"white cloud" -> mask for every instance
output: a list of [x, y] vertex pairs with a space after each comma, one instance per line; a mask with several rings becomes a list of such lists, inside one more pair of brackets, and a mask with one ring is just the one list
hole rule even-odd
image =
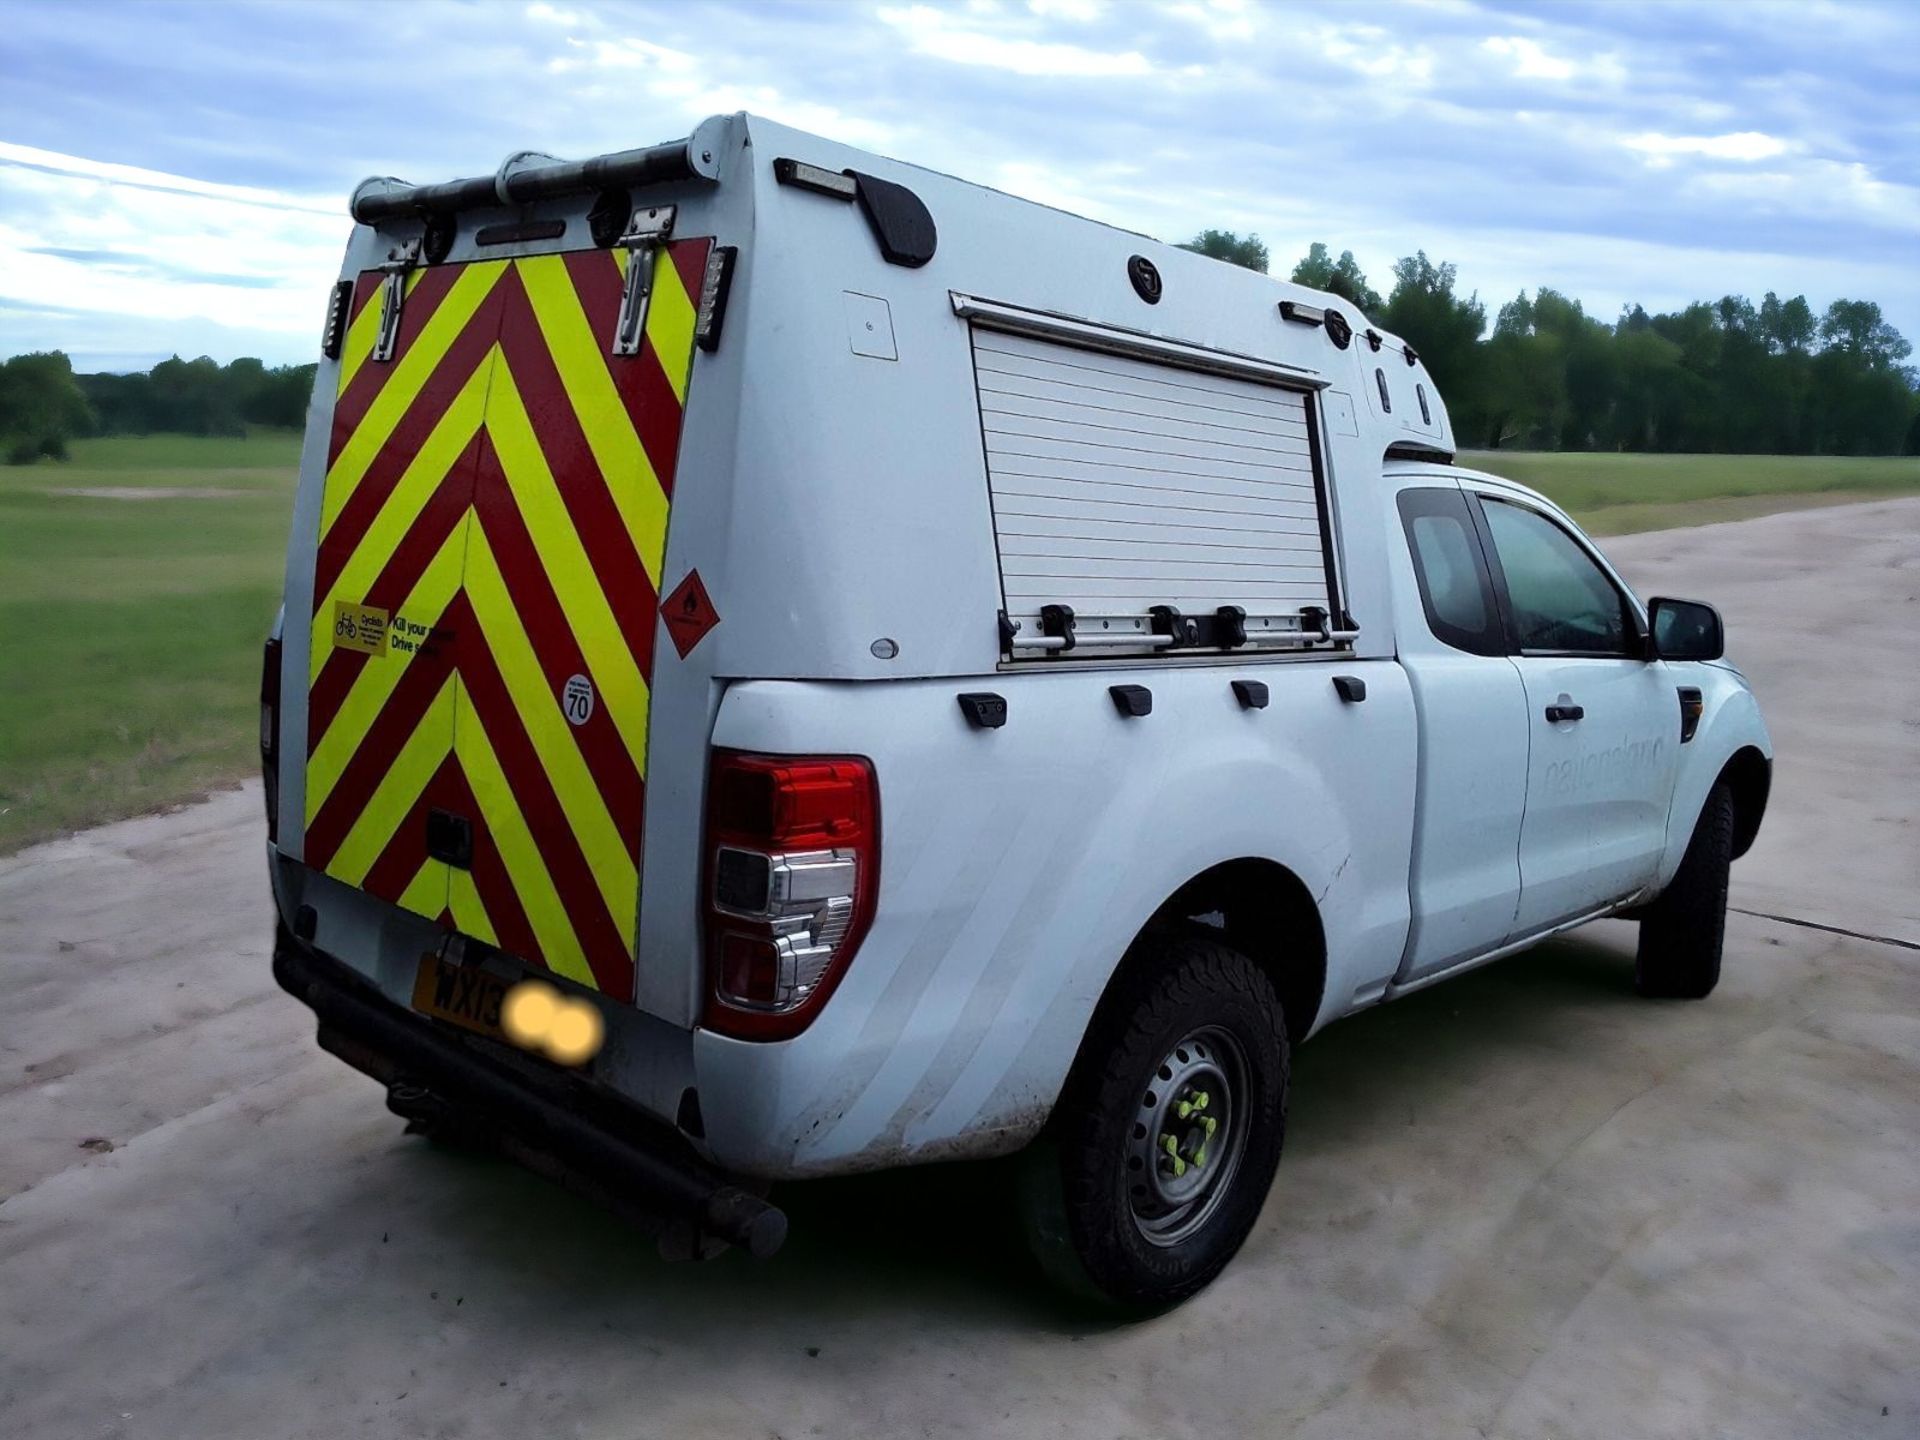
[[547, 69], [559, 73], [589, 68], [641, 70], [664, 76], [684, 76], [692, 74], [699, 66], [693, 55], [637, 37], [625, 36], [602, 40], [584, 40], [570, 35], [566, 42], [576, 53], [556, 57], [548, 61]]
[[1314, 36], [1321, 51], [1328, 58], [1361, 74], [1377, 80], [1392, 80], [1424, 87], [1433, 78], [1435, 55], [1425, 47], [1412, 47], [1390, 42], [1389, 32], [1381, 27], [1370, 25], [1349, 25], [1340, 27], [1321, 27]]
[[1074, 22], [1087, 23], [1099, 20], [1105, 9], [1104, 0], [1027, 0], [1028, 9], [1034, 14], [1043, 18], [1058, 18]]
[[[343, 198], [326, 201], [94, 161], [16, 145], [0, 144], [0, 303], [18, 313], [46, 307], [95, 319], [98, 334], [157, 321], [181, 326], [207, 319], [252, 337], [255, 349], [275, 361], [309, 357], [327, 290], [351, 225]], [[81, 355], [116, 344], [83, 339], [63, 342]]]
[[1258, 30], [1258, 14], [1246, 0], [1191, 0], [1168, 7], [1167, 13], [1199, 28], [1215, 41], [1244, 41], [1253, 39]]
[[369, 170], [427, 180], [489, 172], [503, 154], [528, 147], [580, 157], [682, 134], [709, 112], [741, 110], [1176, 240], [1212, 224], [1262, 234], [1282, 272], [1316, 239], [1354, 250], [1380, 287], [1394, 258], [1418, 248], [1459, 264], [1461, 286], [1494, 298], [1552, 283], [1606, 314], [1621, 297], [1661, 305], [1740, 288], [1792, 292], [1840, 285], [1881, 302], [1895, 325], [1920, 337], [1920, 273], [1910, 263], [1920, 206], [1909, 97], [1920, 92], [1920, 7], [1906, 0], [1854, 0], [1795, 25], [1767, 4], [1582, 5], [1518, 10], [1507, 0], [1433, 0], [1395, 7], [1182, 0], [701, 0], [531, 0], [483, 5], [430, 0], [391, 10], [392, 43], [433, 58], [408, 70], [401, 123], [390, 74], [338, 63], [365, 35], [356, 0], [175, 0], [163, 6], [94, 0], [100, 23], [77, 26], [58, 0], [9, 0], [0, 51], [0, 354], [47, 343], [98, 356], [195, 347], [280, 360], [311, 359], [316, 307], [336, 269], [347, 224], [339, 197]]
[[1777, 137], [1754, 131], [1744, 131], [1711, 136], [1693, 135], [1670, 135], [1651, 132], [1627, 136], [1622, 142], [1627, 148], [1640, 152], [1656, 162], [1669, 162], [1678, 156], [1694, 156], [1743, 162], [1755, 162], [1782, 155], [1792, 147]]
[[1073, 44], [1022, 39], [954, 23], [950, 15], [925, 4], [905, 8], [883, 7], [876, 12], [881, 20], [899, 32], [917, 53], [961, 64], [981, 66], [1033, 77], [1110, 77], [1147, 75], [1153, 68], [1138, 50], [1119, 52], [1096, 50]]
[[1727, 212], [1779, 216], [1797, 213], [1807, 192], [1820, 195], [1830, 214], [1839, 222], [1920, 234], [1920, 191], [1879, 180], [1864, 164], [1816, 160], [1801, 160], [1787, 167], [1758, 170], [1728, 169], [1704, 171], [1688, 178], [1688, 188], [1707, 204]]
[[530, 19], [577, 30], [590, 23], [589, 18], [580, 12], [556, 7], [541, 0], [527, 6], [526, 13]]
[[1512, 63], [1513, 74], [1523, 78], [1563, 81], [1573, 78], [1578, 68], [1575, 64], [1551, 54], [1538, 42], [1524, 37], [1502, 36], [1488, 38], [1482, 42], [1482, 48], [1490, 53], [1508, 58]]
[[116, 164], [0, 141], [0, 165], [75, 179], [92, 180], [123, 188], [175, 194], [233, 204], [262, 206], [272, 209], [323, 214], [340, 214], [339, 203], [312, 197], [301, 197], [262, 188], [215, 183], [122, 164]]

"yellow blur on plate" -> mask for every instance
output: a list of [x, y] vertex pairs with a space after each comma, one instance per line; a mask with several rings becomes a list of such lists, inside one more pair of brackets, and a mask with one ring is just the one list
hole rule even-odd
[[539, 980], [525, 980], [514, 985], [507, 993], [501, 1005], [500, 1016], [501, 1027], [509, 1039], [524, 1048], [535, 1049], [542, 1047], [562, 1001], [560, 994], [553, 986]]
[[558, 1063], [570, 1066], [584, 1064], [598, 1052], [604, 1040], [604, 1023], [598, 1010], [586, 1001], [565, 999], [554, 1017], [546, 1038], [545, 1052]]
[[508, 991], [500, 1007], [501, 1028], [507, 1037], [522, 1048], [541, 1051], [557, 1063], [571, 1067], [584, 1064], [599, 1052], [604, 1040], [604, 1023], [598, 1010], [591, 1003], [564, 995], [553, 986], [538, 980], [525, 980]]

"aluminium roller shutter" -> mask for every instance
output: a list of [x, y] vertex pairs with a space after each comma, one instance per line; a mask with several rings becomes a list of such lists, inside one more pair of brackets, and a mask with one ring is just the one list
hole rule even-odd
[[1229, 604], [1297, 634], [1297, 615], [1306, 606], [1332, 611], [1309, 394], [1279, 386], [974, 326], [976, 376], [1006, 613], [1029, 635], [1038, 633], [1042, 605], [1071, 605], [1084, 633], [1090, 620], [1141, 621], [1155, 605], [1206, 616]]

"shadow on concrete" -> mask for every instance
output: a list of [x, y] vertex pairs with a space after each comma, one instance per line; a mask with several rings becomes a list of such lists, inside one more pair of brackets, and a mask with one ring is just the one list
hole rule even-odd
[[[1001, 1330], [1011, 1326], [1073, 1336], [1105, 1328], [1097, 1318], [1065, 1309], [1041, 1281], [1021, 1242], [1014, 1188], [1016, 1160], [944, 1165], [781, 1186], [776, 1197], [792, 1219], [791, 1239], [777, 1258], [761, 1264], [734, 1253], [704, 1264], [662, 1262], [651, 1240], [600, 1209], [502, 1161], [444, 1151], [415, 1140], [397, 1141], [373, 1167], [399, 1173], [360, 1175], [356, 1201], [389, 1184], [435, 1193], [437, 1247], [468, 1284], [550, 1291], [567, 1299], [552, 1324], [630, 1328], [716, 1326], [716, 1341], [775, 1307], [788, 1325], [816, 1320], [823, 1327], [893, 1315], [917, 1329], [922, 1317], [937, 1313], [947, 1325]], [[1601, 1014], [1638, 1002], [1631, 988], [1631, 953], [1597, 935], [1559, 939], [1402, 1000], [1342, 1021], [1303, 1047], [1296, 1058], [1287, 1154], [1295, 1162], [1336, 1158], [1344, 1145], [1380, 1141], [1379, 1126], [1407, 1124], [1407, 1096], [1414, 1088], [1431, 1103], [1457, 1102], [1474, 1086], [1500, 1082], [1503, 1047], [1525, 1046], [1534, 1058], [1563, 1046], [1571, 1069], [1582, 1038]]]
[[[1516, 1048], [1531, 1057], [1564, 1049], [1570, 1070], [1591, 1043], [1594, 1026], [1623, 1012], [1644, 1013], [1646, 1003], [1634, 992], [1632, 951], [1602, 933], [1586, 932], [1553, 938], [1533, 948], [1336, 1023], [1304, 1045], [1294, 1057], [1288, 1147], [1293, 1158], [1339, 1151], [1345, 1141], [1365, 1141], [1371, 1120], [1404, 1111], [1410, 1094], [1443, 1109], [1451, 1093], [1499, 1083]], [[1618, 921], [1610, 927], [1631, 936]]]

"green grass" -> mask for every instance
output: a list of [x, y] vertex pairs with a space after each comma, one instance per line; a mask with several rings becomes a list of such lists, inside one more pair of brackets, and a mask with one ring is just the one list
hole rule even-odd
[[[299, 444], [297, 435], [269, 432], [240, 439], [117, 437], [77, 442], [70, 462], [0, 469], [0, 853], [64, 831], [174, 803], [252, 772], [255, 765], [259, 649], [278, 601]], [[1600, 534], [1665, 527], [1845, 500], [1920, 492], [1920, 459], [1605, 455], [1500, 452], [1463, 455], [1462, 462], [1528, 483], [1555, 498]], [[84, 490], [202, 489], [227, 494], [132, 499], [71, 493]]]
[[1688, 455], [1497, 451], [1461, 453], [1459, 463], [1515, 480], [1547, 494], [1596, 534], [1615, 534], [1739, 519], [1783, 510], [1920, 493], [1920, 457], [1843, 457]]
[[[278, 602], [299, 445], [296, 434], [270, 433], [235, 439], [115, 437], [76, 442], [70, 462], [0, 468], [0, 853], [57, 833], [172, 803], [246, 774], [255, 766], [259, 650]], [[162, 487], [230, 491], [217, 497], [111, 498], [70, 493], [92, 487], [137, 492]]]

